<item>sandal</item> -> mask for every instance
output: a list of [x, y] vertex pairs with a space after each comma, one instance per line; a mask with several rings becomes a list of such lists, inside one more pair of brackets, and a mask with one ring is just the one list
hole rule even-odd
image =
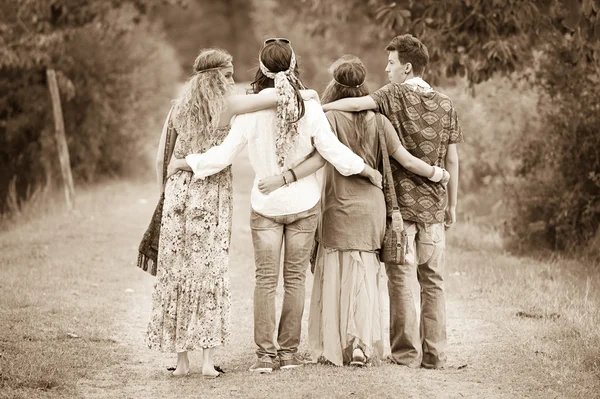
[[352, 361], [350, 363], [351, 366], [362, 367], [366, 366], [366, 358], [361, 348], [355, 348], [353, 351], [352, 357]]

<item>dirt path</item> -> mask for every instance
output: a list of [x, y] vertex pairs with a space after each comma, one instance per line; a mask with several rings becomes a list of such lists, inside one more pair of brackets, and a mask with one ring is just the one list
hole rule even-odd
[[[192, 354], [192, 374], [184, 379], [170, 377], [165, 367], [174, 364], [175, 355], [157, 353], [147, 349], [144, 343], [153, 279], [131, 265], [137, 243], [154, 207], [155, 188], [150, 184], [131, 187], [116, 200], [120, 206], [106, 206], [104, 224], [120, 224], [120, 230], [107, 228], [106, 246], [112, 246], [115, 261], [106, 263], [106, 273], [118, 277], [102, 297], [121, 308], [106, 322], [112, 325], [110, 336], [115, 342], [109, 366], [100, 366], [77, 383], [78, 396], [86, 398], [271, 398], [320, 398], [341, 397], [490, 398], [565, 397], [563, 391], [530, 349], [541, 338], [530, 335], [530, 326], [514, 318], [514, 309], [506, 309], [487, 301], [485, 295], [469, 277], [469, 269], [478, 255], [449, 248], [448, 253], [448, 349], [449, 367], [443, 371], [414, 370], [390, 364], [364, 369], [353, 369], [314, 365], [288, 372], [276, 372], [271, 375], [253, 375], [246, 371], [254, 358], [252, 323], [253, 258], [248, 224], [249, 206], [248, 192], [252, 177], [245, 156], [234, 165], [235, 185], [235, 213], [230, 275], [233, 295], [232, 343], [217, 353], [216, 362], [228, 372], [218, 380], [203, 380], [199, 370], [200, 354]], [[312, 281], [309, 276], [307, 283], [307, 308]], [[307, 351], [307, 339], [304, 335], [301, 350]]]

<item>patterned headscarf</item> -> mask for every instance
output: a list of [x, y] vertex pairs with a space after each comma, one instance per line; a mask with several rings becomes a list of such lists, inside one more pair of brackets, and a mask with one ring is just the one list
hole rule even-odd
[[295, 74], [296, 60], [295, 55], [292, 48], [290, 65], [287, 70], [274, 73], [268, 70], [261, 60], [259, 60], [259, 66], [262, 73], [267, 77], [274, 80], [277, 97], [277, 115], [276, 126], [277, 130], [276, 145], [276, 151], [278, 166], [283, 167], [286, 156], [293, 145], [298, 135], [299, 106], [294, 88], [290, 82], [298, 82]]

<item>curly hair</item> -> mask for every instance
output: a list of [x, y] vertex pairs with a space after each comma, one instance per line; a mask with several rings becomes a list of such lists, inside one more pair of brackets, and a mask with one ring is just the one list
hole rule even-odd
[[194, 136], [199, 144], [210, 138], [218, 126], [219, 116], [226, 106], [226, 98], [231, 89], [225, 77], [219, 70], [232, 65], [233, 57], [225, 50], [218, 48], [211, 48], [201, 50], [194, 63], [192, 76], [188, 80], [180, 96], [173, 101], [173, 124], [179, 135], [183, 135], [189, 137]]

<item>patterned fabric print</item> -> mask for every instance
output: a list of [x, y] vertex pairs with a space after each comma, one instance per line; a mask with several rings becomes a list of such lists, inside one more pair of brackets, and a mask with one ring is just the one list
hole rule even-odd
[[[179, 352], [214, 347], [225, 344], [229, 339], [230, 309], [231, 298], [228, 271], [228, 256], [230, 241], [232, 217], [232, 169], [228, 168], [203, 180], [193, 179], [192, 172], [179, 172], [170, 177], [166, 184], [164, 206], [159, 247], [157, 279], [152, 298], [152, 311], [148, 329], [148, 344], [150, 348], [168, 352]], [[206, 148], [195, 148], [191, 140], [182, 140], [176, 147], [175, 156], [179, 157], [191, 152], [201, 152]], [[223, 140], [229, 131], [228, 127], [218, 129], [217, 138], [203, 144], [202, 147], [209, 147]]]
[[[412, 154], [429, 164], [444, 167], [448, 145], [463, 142], [463, 136], [457, 120], [457, 113], [450, 99], [446, 96], [434, 90], [422, 90], [419, 86], [404, 84], [391, 83], [371, 94], [377, 104], [379, 111], [388, 117], [396, 130], [404, 147]], [[404, 219], [424, 223], [443, 223], [447, 199], [444, 186], [408, 171], [392, 158], [390, 162], [400, 208]]]
[[291, 83], [292, 82], [300, 83], [297, 79], [294, 73], [296, 62], [295, 54], [292, 49], [290, 65], [287, 70], [274, 73], [269, 71], [263, 63], [259, 60], [259, 67], [264, 75], [273, 80], [277, 95], [277, 118], [276, 125], [278, 133], [276, 137], [276, 149], [278, 166], [283, 167], [287, 155], [298, 136], [299, 106], [297, 102], [295, 91]]

